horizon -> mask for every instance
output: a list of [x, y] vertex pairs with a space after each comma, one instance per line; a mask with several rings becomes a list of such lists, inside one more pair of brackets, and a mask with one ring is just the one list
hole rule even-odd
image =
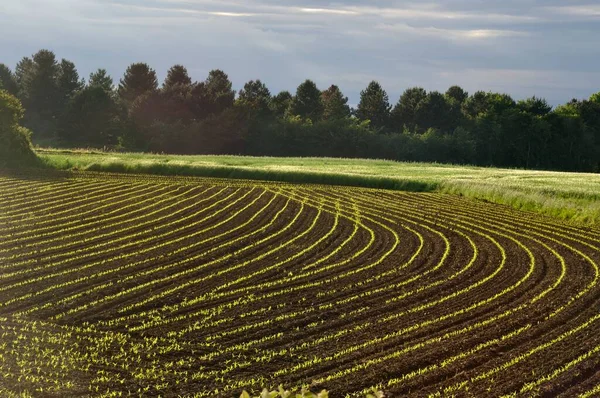
[[[507, 93], [517, 100], [535, 96], [545, 98], [553, 107], [575, 98], [583, 99], [600, 90], [593, 82], [600, 81], [600, 72], [595, 70], [600, 54], [594, 39], [600, 31], [600, 7], [589, 1], [572, 2], [567, 5], [557, 1], [508, 2], [492, 1], [482, 4], [474, 0], [456, 0], [421, 4], [402, 1], [378, 1], [367, 6], [349, 0], [337, 2], [295, 1], [283, 6], [269, 0], [215, 2], [211, 0], [116, 0], [111, 2], [62, 0], [24, 0], [0, 5], [2, 62], [13, 69], [19, 60], [43, 48], [54, 51], [58, 59], [64, 58], [75, 62], [82, 79], [99, 68], [106, 68], [116, 85], [130, 63], [146, 62], [155, 70], [161, 83], [172, 64], [184, 64], [194, 80], [203, 81], [211, 69], [222, 69], [228, 74], [237, 92], [249, 80], [262, 80], [274, 94], [283, 90], [293, 92], [303, 80], [312, 79], [322, 90], [334, 83], [339, 86], [352, 104], [358, 104], [360, 91], [372, 80], [380, 81], [394, 105], [405, 88], [420, 86], [429, 91], [444, 91], [452, 85], [459, 85], [469, 92], [488, 91]], [[27, 34], [7, 34], [21, 29]]]

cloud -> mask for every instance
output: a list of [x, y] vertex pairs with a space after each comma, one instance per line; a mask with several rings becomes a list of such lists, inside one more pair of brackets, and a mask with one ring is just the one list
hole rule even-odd
[[577, 16], [589, 18], [596, 18], [600, 17], [600, 5], [593, 5], [590, 4], [586, 5], [578, 5], [564, 6], [550, 7], [546, 7], [546, 9], [553, 13], [564, 15]]
[[346, 15], [358, 15], [359, 13], [355, 11], [343, 9], [339, 9], [317, 8], [300, 8], [299, 11], [304, 13], [317, 14], [323, 14]]
[[355, 104], [360, 91], [372, 80], [379, 80], [394, 99], [408, 86], [420, 85], [430, 90], [443, 90], [455, 83], [474, 89], [505, 91], [518, 97], [542, 93], [555, 102], [586, 96], [599, 89], [588, 82], [598, 81], [597, 66], [600, 61], [600, 49], [595, 38], [600, 34], [600, 7], [595, 0], [579, 0], [565, 4], [562, 0], [390, 0], [144, 0], [21, 0], [0, 2], [0, 61], [14, 66], [19, 59], [42, 48], [52, 48], [58, 56], [74, 60], [83, 77], [99, 67], [106, 67], [117, 81], [129, 63], [139, 61], [149, 62], [161, 77], [174, 62], [186, 65], [196, 80], [204, 79], [211, 68], [225, 69], [238, 89], [248, 80], [259, 78], [265, 81], [274, 93], [285, 88], [292, 91], [305, 78], [312, 78], [323, 88], [337, 82]]
[[375, 27], [378, 29], [390, 32], [403, 33], [419, 36], [430, 37], [447, 40], [458, 41], [468, 40], [469, 41], [478, 41], [506, 37], [528, 36], [529, 32], [510, 30], [484, 29], [473, 29], [469, 30], [455, 29], [447, 29], [432, 27], [414, 27], [403, 23], [401, 24], [381, 24]]

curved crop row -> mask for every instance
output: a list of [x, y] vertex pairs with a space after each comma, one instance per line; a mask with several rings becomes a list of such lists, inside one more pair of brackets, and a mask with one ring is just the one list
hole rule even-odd
[[390, 396], [570, 396], [591, 397], [597, 395], [600, 364], [600, 314], [600, 237], [596, 231], [497, 206], [448, 195], [407, 193], [355, 188], [261, 183], [204, 179], [74, 173], [69, 176], [0, 176], [0, 317], [0, 393], [26, 392], [31, 395], [154, 396], [227, 397], [283, 384], [294, 388], [327, 389], [331, 395], [361, 396], [380, 389]]

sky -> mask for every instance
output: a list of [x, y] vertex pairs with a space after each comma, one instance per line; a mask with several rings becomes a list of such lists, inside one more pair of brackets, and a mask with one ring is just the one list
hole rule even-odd
[[446, 0], [442, 1], [352, 0], [329, 1], [304, 0], [0, 0], [0, 62], [13, 68], [20, 59], [44, 48], [53, 50], [57, 56], [75, 62], [81, 76], [85, 77], [98, 68], [106, 68], [117, 83], [128, 65], [134, 62], [148, 62], [162, 81], [171, 65], [184, 64], [194, 80], [204, 80], [211, 69], [221, 69], [228, 73], [236, 89], [251, 79], [262, 79], [274, 94], [282, 90], [292, 91], [307, 78], [314, 80], [322, 90], [336, 83], [355, 105], [361, 92], [371, 80], [378, 80], [388, 92], [391, 103], [395, 103], [406, 88], [420, 86], [428, 90], [444, 91], [456, 83], [471, 93], [480, 90], [508, 93], [518, 100], [532, 96], [545, 97], [553, 106], [575, 98], [585, 98], [600, 90], [600, 0]]

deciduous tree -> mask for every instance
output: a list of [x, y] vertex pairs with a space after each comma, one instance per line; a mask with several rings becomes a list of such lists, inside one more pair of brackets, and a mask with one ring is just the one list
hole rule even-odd
[[18, 99], [5, 90], [0, 90], [0, 167], [12, 167], [33, 164], [36, 158], [31, 146], [30, 135], [32, 134], [25, 128], [19, 125], [24, 115], [24, 110]]

